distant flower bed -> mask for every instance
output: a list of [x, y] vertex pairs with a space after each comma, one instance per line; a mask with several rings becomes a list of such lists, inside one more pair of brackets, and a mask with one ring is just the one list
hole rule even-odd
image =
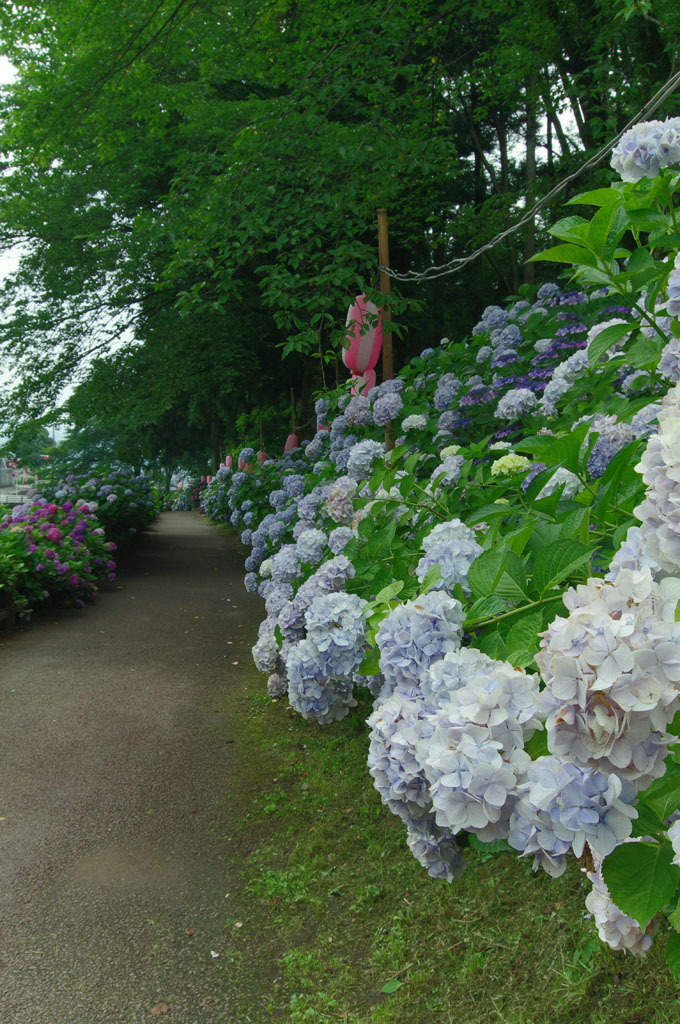
[[91, 475], [68, 475], [54, 487], [43, 492], [43, 496], [56, 501], [69, 501], [75, 504], [85, 503], [95, 512], [108, 537], [120, 544], [145, 528], [156, 518], [160, 509], [160, 499], [146, 476], [138, 475], [126, 470], [105, 467], [96, 469]]
[[147, 479], [119, 470], [104, 471], [101, 476], [68, 477], [50, 490], [13, 509], [0, 522], [0, 609], [5, 616], [16, 614], [26, 618], [32, 610], [49, 600], [61, 606], [81, 606], [93, 598], [100, 584], [115, 580], [116, 563], [113, 556], [119, 542], [142, 531], [157, 515], [158, 502]]

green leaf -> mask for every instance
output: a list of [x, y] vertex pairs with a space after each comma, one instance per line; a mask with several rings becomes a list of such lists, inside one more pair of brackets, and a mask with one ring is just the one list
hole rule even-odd
[[529, 259], [528, 262], [541, 261], [547, 261], [561, 263], [583, 265], [591, 267], [597, 267], [597, 258], [591, 251], [581, 246], [570, 243], [566, 243], [542, 251]]
[[468, 574], [468, 583], [475, 599], [495, 594], [497, 584], [503, 571], [504, 553], [499, 549], [493, 549], [481, 553], [478, 557], [470, 566]]
[[677, 907], [673, 912], [669, 914], [668, 919], [671, 926], [676, 932], [680, 932], [680, 907]]
[[507, 653], [507, 648], [497, 629], [484, 634], [479, 642], [479, 649], [490, 658], [504, 660]]
[[588, 347], [588, 358], [590, 367], [596, 365], [600, 358], [611, 346], [637, 329], [635, 324], [617, 324], [606, 328], [599, 333], [590, 343]]
[[656, 270], [656, 264], [649, 251], [645, 248], [638, 248], [631, 254], [626, 267], [626, 271], [628, 275], [652, 268]]
[[469, 609], [466, 621], [466, 628], [470, 625], [477, 621], [481, 621], [495, 616], [501, 614], [507, 610], [507, 603], [503, 599], [493, 596], [482, 597], [475, 601]]
[[641, 799], [661, 820], [665, 820], [669, 815], [680, 809], [680, 765], [672, 763], [667, 764], [666, 771], [663, 777], [654, 781], [641, 795]]
[[577, 216], [569, 216], [558, 221], [548, 229], [550, 234], [557, 238], [567, 241], [583, 242], [587, 238], [589, 226], [589, 222], [584, 218]]
[[380, 650], [376, 647], [372, 647], [366, 654], [357, 670], [359, 674], [368, 676], [379, 674], [381, 670], [379, 661], [380, 657]]
[[647, 836], [652, 836], [665, 830], [664, 822], [639, 798], [635, 805], [638, 812], [638, 818], [633, 821], [633, 828], [632, 835], [637, 838]]
[[619, 191], [611, 188], [600, 188], [582, 193], [567, 201], [566, 205], [590, 205], [603, 207], [614, 203], [619, 204], [622, 200], [622, 196]]
[[532, 737], [525, 744], [525, 750], [534, 761], [542, 756], [548, 755], [549, 753], [547, 742], [547, 733], [542, 729], [536, 731]]
[[602, 870], [604, 879], [613, 900], [622, 911], [637, 920], [642, 929], [646, 928], [652, 917], [666, 904], [671, 902], [680, 881], [680, 868], [672, 864], [673, 850], [671, 846], [651, 843], [625, 843], [618, 846], [604, 861]]
[[537, 649], [537, 636], [542, 627], [542, 616], [540, 611], [529, 613], [513, 623], [506, 637], [506, 643], [509, 651], [520, 650], [530, 651]]
[[666, 960], [670, 970], [676, 982], [680, 985], [680, 934], [673, 932], [667, 937], [666, 952]]
[[404, 584], [404, 580], [397, 580], [382, 588], [375, 598], [375, 604], [387, 604], [403, 590]]
[[475, 833], [469, 833], [468, 841], [470, 848], [483, 852], [496, 853], [513, 852], [507, 841], [502, 839], [485, 842], [480, 839]]
[[588, 562], [595, 549], [572, 539], [561, 539], [539, 552], [534, 563], [533, 576], [533, 581], [542, 597], [551, 589], [562, 582], [576, 570]]
[[618, 244], [622, 237], [628, 225], [626, 210], [618, 204], [609, 204], [600, 208], [594, 215], [590, 222], [587, 241], [592, 251], [603, 260], [611, 260]]
[[427, 571], [420, 585], [419, 590], [421, 594], [426, 594], [433, 588], [435, 584], [442, 580], [442, 575], [440, 565], [435, 563]]
[[404, 983], [400, 980], [396, 979], [392, 979], [384, 984], [380, 990], [380, 992], [385, 994], [389, 994], [393, 993], [397, 991], [402, 987]]

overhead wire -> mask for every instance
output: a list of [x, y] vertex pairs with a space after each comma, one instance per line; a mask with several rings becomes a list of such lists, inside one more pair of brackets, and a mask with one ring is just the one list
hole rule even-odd
[[412, 283], [448, 276], [458, 272], [482, 255], [494, 248], [506, 238], [534, 219], [535, 215], [564, 190], [567, 186], [584, 172], [598, 163], [613, 149], [623, 136], [632, 126], [648, 117], [657, 110], [662, 103], [680, 87], [680, 70], [670, 77], [651, 99], [635, 116], [631, 118], [620, 132], [596, 153], [582, 164], [578, 169], [565, 177], [544, 196], [540, 199], [514, 224], [501, 232], [467, 256], [455, 258], [442, 265], [432, 266], [421, 271], [409, 271], [401, 273], [386, 267], [379, 268], [392, 279], [403, 282]]

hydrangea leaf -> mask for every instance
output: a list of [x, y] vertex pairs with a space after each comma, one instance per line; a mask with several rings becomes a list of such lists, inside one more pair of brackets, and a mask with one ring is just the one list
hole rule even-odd
[[590, 343], [588, 347], [588, 360], [591, 367], [596, 365], [599, 361], [602, 355], [614, 344], [630, 334], [636, 329], [634, 324], [614, 324], [599, 332]]
[[533, 571], [533, 581], [541, 596], [545, 595], [548, 591], [568, 578], [577, 569], [586, 564], [590, 559], [594, 548], [573, 540], [563, 539], [540, 551], [536, 558]]
[[620, 203], [623, 198], [621, 192], [613, 188], [600, 188], [582, 193], [568, 200], [565, 205], [582, 205], [605, 206], [616, 203]]
[[612, 259], [615, 251], [629, 225], [628, 215], [624, 207], [617, 204], [608, 204], [597, 211], [589, 223], [589, 227], [587, 243], [594, 253], [604, 260], [608, 261]]
[[680, 935], [677, 931], [672, 933], [668, 936], [666, 948], [666, 960], [676, 982], [680, 984]]
[[640, 799], [636, 804], [636, 809], [638, 812], [638, 818], [632, 822], [632, 836], [638, 838], [648, 836], [652, 836], [664, 830], [664, 823], [652, 809]]
[[380, 652], [378, 648], [374, 647], [367, 652], [357, 670], [359, 674], [367, 676], [376, 675], [380, 673]]
[[500, 549], [494, 549], [480, 553], [478, 557], [470, 566], [468, 574], [468, 583], [471, 588], [473, 596], [476, 599], [492, 595], [496, 590], [496, 586], [503, 570], [504, 554]]
[[589, 222], [585, 219], [581, 217], [572, 215], [561, 219], [548, 229], [550, 234], [559, 239], [566, 241], [574, 241], [578, 244], [587, 240], [589, 227]]
[[668, 919], [671, 926], [676, 932], [680, 932], [680, 907], [676, 907], [676, 908], [673, 912], [669, 914]]
[[540, 611], [529, 613], [513, 623], [506, 636], [506, 643], [509, 651], [530, 651], [537, 647], [537, 636], [542, 627], [542, 615]]
[[393, 581], [393, 582], [382, 588], [375, 598], [375, 604], [387, 604], [403, 590], [404, 584], [403, 580]]
[[603, 877], [613, 900], [622, 911], [632, 917], [645, 929], [653, 916], [666, 904], [671, 902], [680, 881], [680, 868], [672, 864], [673, 852], [672, 846], [649, 843], [622, 843], [603, 862]]
[[583, 265], [591, 267], [597, 267], [597, 258], [594, 253], [582, 246], [571, 243], [566, 243], [549, 248], [540, 252], [528, 260], [528, 262], [543, 260], [552, 262]]
[[420, 592], [424, 594], [429, 592], [435, 584], [442, 579], [441, 566], [435, 562], [427, 571], [420, 585]]
[[680, 808], [680, 765], [670, 762], [667, 766], [666, 773], [662, 778], [655, 780], [647, 790], [642, 794], [640, 799], [663, 821], [671, 814]]
[[496, 596], [490, 595], [476, 600], [471, 606], [468, 611], [468, 617], [465, 624], [465, 628], [469, 628], [476, 622], [480, 622], [486, 619], [491, 618], [506, 611], [508, 606], [504, 600]]

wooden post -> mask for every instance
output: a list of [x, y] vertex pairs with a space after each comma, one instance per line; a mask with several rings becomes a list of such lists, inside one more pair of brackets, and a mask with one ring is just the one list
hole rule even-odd
[[295, 433], [296, 427], [296, 412], [295, 407], [294, 388], [291, 387], [290, 391], [291, 405], [291, 414], [292, 432]]
[[[383, 333], [382, 360], [383, 380], [393, 378], [393, 364], [391, 318], [391, 309], [389, 303], [390, 287], [390, 278], [386, 272], [380, 269], [380, 291], [387, 300], [383, 306], [382, 323]], [[380, 267], [389, 268], [389, 248], [387, 211], [379, 208], [377, 212], [378, 222], [378, 242]]]
[[[382, 362], [383, 380], [393, 379], [393, 362], [391, 320], [391, 309], [389, 303], [389, 298], [391, 287], [390, 278], [383, 268], [389, 268], [389, 251], [387, 211], [379, 208], [377, 212], [378, 222], [378, 240], [380, 273], [380, 290], [385, 299], [382, 311], [382, 328], [383, 332], [382, 353]], [[385, 451], [391, 451], [394, 447], [394, 442], [391, 423], [388, 423], [385, 430]]]

